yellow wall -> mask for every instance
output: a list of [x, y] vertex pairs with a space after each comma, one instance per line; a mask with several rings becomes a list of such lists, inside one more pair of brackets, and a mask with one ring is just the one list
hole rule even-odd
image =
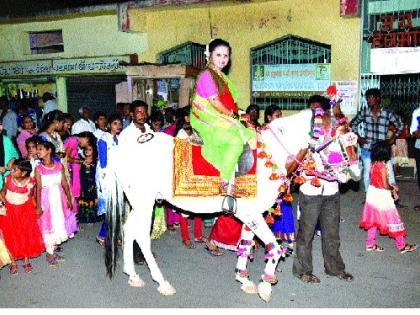
[[[0, 62], [11, 61], [18, 61], [38, 59], [90, 57], [101, 56], [124, 55], [136, 53], [141, 54], [147, 49], [147, 39], [145, 34], [139, 33], [126, 33], [118, 31], [117, 17], [116, 12], [110, 12], [97, 15], [92, 15], [70, 16], [40, 21], [36, 20], [24, 22], [10, 22], [6, 24], [0, 24]], [[44, 54], [32, 55], [30, 51], [28, 31], [38, 31], [57, 30], [62, 29], [64, 45], [64, 52], [52, 54]]]
[[240, 107], [245, 108], [250, 102], [250, 49], [257, 46], [289, 34], [298, 36], [331, 45], [332, 65], [332, 80], [359, 80], [359, 74], [360, 18], [341, 18], [339, 12], [339, 0], [297, 0], [261, 1], [255, 0], [250, 3], [241, 3], [229, 1], [193, 6], [181, 6], [165, 10], [154, 8], [131, 9], [130, 16], [133, 31], [147, 32], [149, 50], [139, 55], [139, 61], [156, 62], [157, 54], [162, 51], [183, 43], [189, 41], [205, 44], [210, 41], [210, 25], [212, 26], [214, 37], [220, 37], [229, 41], [233, 49], [232, 66], [230, 76], [239, 91], [239, 101]]

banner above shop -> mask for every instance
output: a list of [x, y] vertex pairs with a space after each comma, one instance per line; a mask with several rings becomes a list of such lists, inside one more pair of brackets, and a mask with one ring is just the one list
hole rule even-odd
[[290, 94], [295, 95], [301, 95], [301, 92], [316, 92], [325, 91], [330, 83], [331, 71], [330, 64], [284, 64], [280, 65], [254, 65], [253, 69], [252, 92], [266, 92], [275, 93], [279, 96], [285, 96]]
[[371, 67], [370, 72], [376, 74], [392, 74], [415, 73], [420, 73], [420, 46], [417, 47], [409, 47], [387, 48], [383, 48], [371, 49]]
[[55, 75], [63, 75], [61, 76], [79, 74], [125, 74], [125, 67], [121, 65], [121, 62], [126, 63], [130, 63], [130, 56], [120, 56], [118, 57], [100, 57], [92, 58], [70, 59], [58, 59], [29, 61], [2, 63], [0, 63], [0, 78], [30, 76]]

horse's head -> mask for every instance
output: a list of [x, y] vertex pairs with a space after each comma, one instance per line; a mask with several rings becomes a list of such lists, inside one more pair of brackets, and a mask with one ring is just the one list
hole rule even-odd
[[337, 128], [334, 140], [324, 149], [328, 149], [328, 156], [327, 160], [329, 164], [336, 168], [336, 172], [337, 178], [341, 183], [345, 183], [352, 179], [356, 181], [360, 180], [361, 174], [357, 152], [357, 135], [345, 126]]

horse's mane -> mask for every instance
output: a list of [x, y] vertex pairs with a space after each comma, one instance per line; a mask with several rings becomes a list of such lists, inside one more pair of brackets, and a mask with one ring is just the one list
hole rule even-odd
[[296, 114], [276, 119], [268, 125], [267, 129], [261, 132], [261, 137], [263, 141], [272, 155], [273, 159], [279, 167], [279, 168], [285, 172], [285, 167], [286, 161], [291, 155], [295, 155], [302, 149], [307, 148], [310, 138], [309, 134], [311, 129], [312, 110], [305, 110]]

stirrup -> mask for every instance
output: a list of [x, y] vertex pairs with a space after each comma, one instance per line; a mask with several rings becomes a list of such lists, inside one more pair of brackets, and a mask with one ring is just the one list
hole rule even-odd
[[236, 198], [230, 195], [226, 195], [223, 199], [222, 204], [222, 212], [225, 214], [235, 214], [237, 210], [237, 203]]

